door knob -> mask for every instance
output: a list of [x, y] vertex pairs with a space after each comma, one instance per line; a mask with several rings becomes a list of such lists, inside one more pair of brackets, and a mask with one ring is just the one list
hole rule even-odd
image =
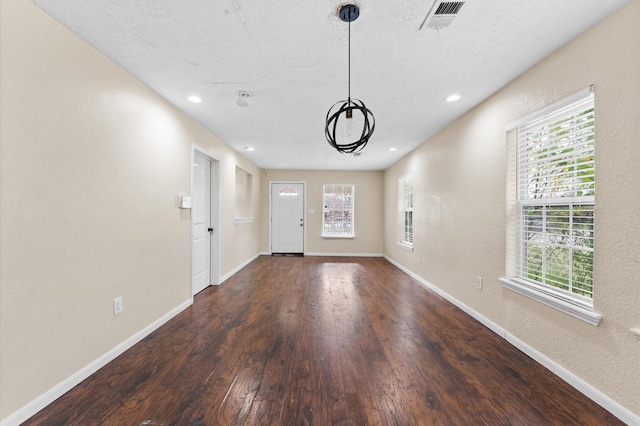
[[209, 233], [213, 232], [213, 228], [211, 227], [209, 227], [208, 230], [208, 232], [211, 232]]

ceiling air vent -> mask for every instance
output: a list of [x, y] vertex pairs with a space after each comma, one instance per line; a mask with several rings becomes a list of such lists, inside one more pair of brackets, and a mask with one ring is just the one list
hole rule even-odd
[[431, 9], [422, 23], [419, 29], [422, 29], [425, 25], [429, 28], [438, 29], [448, 27], [459, 12], [465, 2], [447, 2], [439, 0], [436, 0]]

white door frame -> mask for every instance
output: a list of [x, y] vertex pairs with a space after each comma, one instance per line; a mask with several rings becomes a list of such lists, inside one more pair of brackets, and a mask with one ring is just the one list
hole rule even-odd
[[[220, 281], [220, 193], [219, 170], [219, 158], [213, 156], [200, 146], [193, 144], [191, 156], [191, 193], [193, 193], [194, 177], [194, 162], [196, 153], [201, 156], [207, 159], [211, 162], [210, 185], [210, 202], [211, 226], [214, 230], [211, 237], [210, 258], [210, 280], [212, 285], [219, 285]], [[190, 223], [190, 260], [193, 255], [192, 251], [193, 229], [193, 222], [191, 218]], [[193, 272], [190, 265], [190, 289], [191, 297], [193, 300], [193, 284], [191, 279]], [[194, 215], [190, 215], [192, 219]]]
[[306, 181], [269, 181], [269, 222], [268, 226], [269, 230], [269, 254], [272, 254], [272, 184], [302, 184], [303, 188], [304, 195], [303, 200], [303, 254], [306, 253], [306, 245], [307, 239], [306, 235], [307, 225], [306, 197], [307, 197], [306, 185]]

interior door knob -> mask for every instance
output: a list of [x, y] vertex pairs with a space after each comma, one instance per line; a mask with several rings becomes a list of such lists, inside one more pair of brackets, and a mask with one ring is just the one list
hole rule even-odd
[[213, 232], [213, 228], [211, 226], [209, 229], [208, 227], [208, 232], [211, 232], [209, 233]]

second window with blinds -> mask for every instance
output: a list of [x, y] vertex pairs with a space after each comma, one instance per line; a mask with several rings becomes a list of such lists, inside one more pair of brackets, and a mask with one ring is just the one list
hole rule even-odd
[[408, 174], [399, 178], [399, 186], [398, 191], [400, 212], [399, 216], [400, 220], [400, 228], [398, 246], [399, 246], [408, 250], [413, 250], [413, 178], [412, 174]]
[[355, 238], [354, 218], [355, 194], [355, 185], [351, 184], [327, 184], [323, 186], [323, 223], [322, 236], [330, 238]]

